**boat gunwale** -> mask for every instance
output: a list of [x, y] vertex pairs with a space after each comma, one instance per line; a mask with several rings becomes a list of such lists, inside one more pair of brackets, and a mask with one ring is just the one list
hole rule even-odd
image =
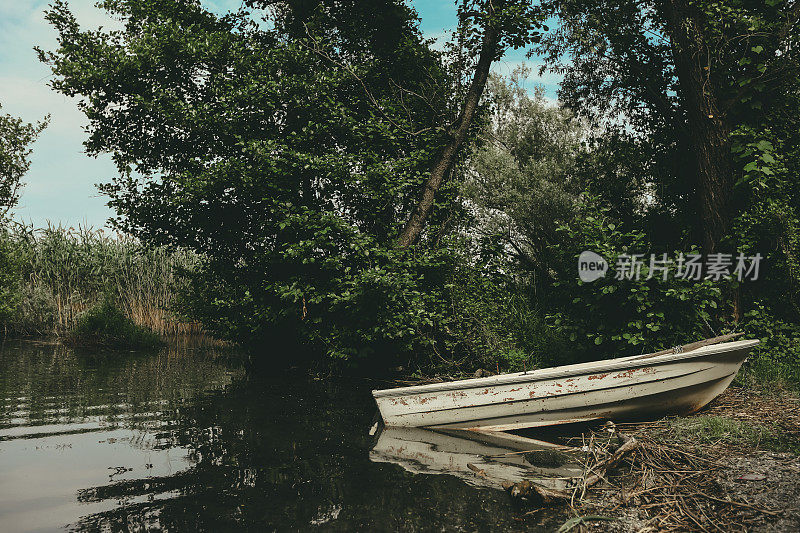
[[458, 390], [498, 386], [510, 384], [542, 381], [576, 376], [589, 375], [626, 369], [650, 367], [666, 363], [702, 357], [739, 350], [749, 350], [760, 343], [756, 338], [751, 340], [742, 340], [701, 347], [687, 352], [643, 358], [639, 355], [628, 356], [607, 360], [596, 361], [597, 365], [585, 367], [580, 363], [577, 368], [567, 368], [573, 364], [524, 372], [461, 380], [372, 391], [374, 399]]

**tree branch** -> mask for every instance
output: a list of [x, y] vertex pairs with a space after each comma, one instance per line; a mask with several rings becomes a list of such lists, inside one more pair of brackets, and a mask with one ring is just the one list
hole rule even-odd
[[491, 65], [496, 55], [499, 39], [499, 30], [489, 25], [484, 32], [479, 59], [475, 69], [470, 87], [466, 95], [464, 104], [455, 125], [449, 130], [450, 138], [433, 162], [430, 174], [425, 183], [421, 196], [415, 209], [407, 222], [398, 239], [397, 246], [401, 248], [406, 248], [416, 243], [425, 225], [426, 220], [433, 206], [435, 196], [443, 181], [455, 161], [458, 151], [467, 135], [469, 128], [477, 110], [478, 104], [485, 87]]

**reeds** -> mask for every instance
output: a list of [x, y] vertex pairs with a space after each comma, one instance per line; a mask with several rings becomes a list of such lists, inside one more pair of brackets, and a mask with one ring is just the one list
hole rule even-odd
[[9, 228], [4, 237], [13, 240], [13, 248], [18, 255], [21, 278], [19, 311], [8, 329], [29, 334], [61, 334], [73, 328], [79, 315], [108, 297], [134, 322], [162, 335], [176, 335], [200, 333], [199, 323], [180, 319], [175, 312], [177, 297], [189, 283], [183, 274], [197, 267], [199, 258], [187, 251], [147, 247], [134, 238], [97, 229], [54, 226], [38, 229], [19, 224]]

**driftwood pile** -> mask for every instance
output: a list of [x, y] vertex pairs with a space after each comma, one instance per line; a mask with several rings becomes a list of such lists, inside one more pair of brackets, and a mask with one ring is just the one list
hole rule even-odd
[[576, 516], [599, 513], [611, 517], [623, 514], [623, 508], [635, 508], [641, 525], [638, 531], [742, 531], [750, 529], [753, 524], [778, 514], [776, 510], [759, 507], [727, 495], [717, 481], [719, 472], [726, 467], [708, 450], [682, 449], [653, 439], [644, 432], [633, 435], [622, 435], [612, 426], [602, 432], [593, 434], [580, 447], [585, 453], [584, 476], [572, 481], [568, 490], [553, 490], [527, 481], [504, 485], [513, 498], [524, 501], [536, 508], [557, 506], [570, 506]]
[[[586, 465], [584, 476], [579, 480], [574, 480], [572, 490], [557, 490], [544, 487], [526, 480], [516, 483], [507, 483], [502, 486], [516, 499], [524, 499], [534, 504], [545, 505], [564, 504], [573, 503], [578, 495], [580, 500], [585, 494], [587, 489], [604, 479], [608, 470], [615, 467], [625, 455], [638, 447], [638, 442], [635, 438], [622, 436], [618, 434], [610, 439], [608, 445], [604, 447], [605, 457], [596, 461], [590, 466]], [[618, 442], [619, 446], [614, 446], [613, 440]], [[592, 456], [597, 459], [597, 454]]]
[[630, 460], [627, 486], [617, 493], [616, 504], [609, 508], [615, 510], [624, 506], [634, 506], [643, 511], [648, 518], [645, 531], [667, 531], [671, 530], [688, 531], [741, 531], [749, 529], [752, 523], [761, 522], [764, 516], [777, 516], [776, 510], [762, 508], [737, 500], [724, 492], [717, 481], [719, 472], [726, 466], [705, 452], [690, 451], [661, 443], [640, 435], [638, 451]]

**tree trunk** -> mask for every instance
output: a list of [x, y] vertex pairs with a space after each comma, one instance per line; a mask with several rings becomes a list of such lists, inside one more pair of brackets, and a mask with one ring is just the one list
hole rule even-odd
[[474, 117], [488, 78], [489, 71], [496, 54], [499, 40], [499, 32], [490, 26], [485, 28], [478, 62], [462, 108], [458, 118], [448, 132], [450, 137], [446, 144], [433, 162], [430, 173], [416, 207], [406, 224], [397, 241], [397, 246], [403, 248], [410, 246], [416, 243], [425, 225], [426, 220], [433, 206], [435, 196], [446, 176], [450, 171], [455, 161], [458, 151], [467, 135], [469, 128]]
[[688, 128], [697, 176], [697, 192], [699, 197], [700, 223], [705, 254], [717, 252], [721, 241], [728, 229], [730, 218], [729, 210], [732, 191], [732, 176], [730, 126], [718, 99], [712, 76], [711, 53], [703, 31], [703, 16], [686, 0], [666, 0], [665, 7], [676, 71], [687, 116]]

